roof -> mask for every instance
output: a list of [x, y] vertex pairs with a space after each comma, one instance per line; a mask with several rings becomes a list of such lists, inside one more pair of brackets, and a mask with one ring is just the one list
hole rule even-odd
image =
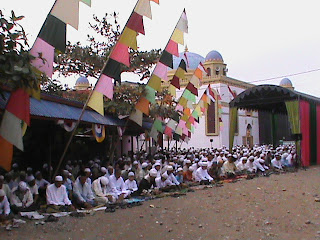
[[[31, 117], [37, 117], [51, 119], [59, 119], [74, 120], [78, 120], [80, 116], [82, 110], [83, 104], [75, 101], [70, 101], [63, 98], [54, 96], [50, 96], [47, 94], [42, 94], [43, 99], [39, 100], [30, 97], [30, 111]], [[91, 110], [86, 110], [82, 118], [82, 122], [93, 123], [111, 126], [124, 126], [124, 121], [114, 117], [108, 116], [103, 116]], [[5, 98], [0, 97], [0, 109], [5, 109], [6, 104], [10, 94], [9, 92], [3, 92]]]
[[218, 51], [214, 50], [210, 52], [209, 52], [206, 57], [205, 60], [206, 61], [216, 61], [223, 62], [223, 59], [221, 55]]
[[[183, 52], [179, 54], [179, 57], [173, 56], [173, 69], [177, 69], [179, 66], [181, 59], [183, 59], [185, 60], [187, 64], [187, 68], [190, 69], [196, 69], [198, 66], [200, 62], [204, 62], [205, 58], [200, 55], [196, 53], [190, 52]], [[185, 55], [187, 56], [187, 61], [185, 56]]]
[[296, 100], [300, 100], [300, 99], [316, 104], [320, 104], [320, 98], [315, 97], [310, 95], [279, 86], [273, 85], [260, 85], [248, 89], [239, 94], [236, 98], [232, 100], [229, 104], [230, 107], [235, 107], [243, 109], [257, 110], [268, 111], [273, 111], [282, 113], [286, 113], [285, 101]]

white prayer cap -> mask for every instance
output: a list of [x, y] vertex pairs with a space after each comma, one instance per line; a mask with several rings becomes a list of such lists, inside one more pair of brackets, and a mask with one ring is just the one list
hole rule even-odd
[[7, 195], [5, 193], [4, 190], [1, 189], [0, 192], [0, 197], [3, 197]]
[[15, 162], [12, 166], [13, 168], [17, 168], [18, 166], [17, 162], [16, 164]]
[[247, 161], [247, 157], [243, 157], [239, 160], [244, 161], [244, 160]]
[[167, 172], [165, 172], [160, 176], [166, 179], [168, 178], [168, 176]]
[[177, 157], [173, 157], [173, 160], [177, 160], [178, 158]]
[[56, 176], [55, 179], [55, 181], [60, 182], [64, 181], [63, 180], [62, 176]]
[[134, 176], [135, 175], [134, 172], [129, 172], [128, 174], [129, 178], [130, 176]]
[[48, 164], [46, 162], [44, 165], [43, 163], [43, 168], [47, 168], [48, 166]]
[[106, 177], [102, 176], [101, 178], [100, 176], [100, 183], [103, 185], [107, 185], [109, 183], [109, 179]]
[[206, 167], [208, 166], [208, 163], [207, 162], [203, 162], [202, 161], [201, 166]]
[[235, 153], [232, 157], [236, 159], [238, 158], [238, 157]]
[[157, 177], [157, 170], [156, 169], [152, 169], [149, 171], [149, 175], [152, 177]]
[[27, 171], [32, 171], [32, 169], [33, 168], [29, 167], [28, 166]]
[[185, 160], [187, 161], [184, 163], [189, 164], [191, 163], [191, 160], [187, 159], [189, 160]]
[[27, 185], [24, 181], [20, 181], [18, 187], [19, 185], [19, 189], [23, 191], [27, 189]]
[[227, 157], [231, 157], [233, 155], [229, 154], [228, 153]]
[[157, 162], [152, 166], [157, 167], [155, 166], [160, 166], [162, 165], [158, 162]]
[[183, 170], [180, 166], [177, 170], [177, 172], [183, 171]]
[[107, 173], [107, 169], [105, 167], [101, 167], [100, 171], [103, 173]]
[[38, 175], [42, 173], [39, 171], [38, 170], [35, 174], [36, 177]]
[[187, 169], [192, 172], [193, 172], [193, 167], [191, 166]]
[[265, 157], [265, 154], [260, 154], [260, 157]]
[[84, 172], [89, 172], [87, 173], [91, 172], [90, 168], [86, 168], [85, 167]]
[[282, 156], [282, 158], [287, 158], [288, 157], [288, 153], [284, 153]]
[[142, 168], [146, 168], [148, 165], [149, 164], [145, 162], [143, 163], [142, 164]]
[[173, 167], [171, 166], [167, 166], [167, 170], [170, 171], [174, 170], [173, 169]]
[[133, 164], [134, 165], [140, 164], [137, 162], [139, 161], [134, 161]]
[[35, 179], [33, 175], [28, 176], [26, 177], [26, 181], [29, 182], [33, 181]]
[[4, 176], [2, 175], [0, 175], [0, 180], [4, 180]]

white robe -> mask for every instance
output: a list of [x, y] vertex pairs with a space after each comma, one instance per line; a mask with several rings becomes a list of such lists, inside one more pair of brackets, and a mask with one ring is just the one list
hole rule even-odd
[[196, 170], [195, 175], [195, 181], [198, 181], [199, 182], [203, 180], [207, 180], [212, 181], [213, 179], [208, 173], [207, 169], [202, 169], [202, 167], [200, 167]]
[[56, 184], [52, 184], [47, 187], [46, 192], [47, 204], [58, 205], [71, 205], [71, 201], [69, 199], [66, 191], [66, 187], [64, 185], [60, 185], [62, 186], [58, 188], [54, 185]]

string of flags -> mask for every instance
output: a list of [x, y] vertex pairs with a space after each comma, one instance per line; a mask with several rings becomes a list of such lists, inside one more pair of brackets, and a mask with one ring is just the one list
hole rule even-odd
[[145, 94], [142, 95], [135, 106], [135, 110], [131, 113], [129, 119], [135, 122], [142, 127], [143, 114], [149, 116], [150, 112], [150, 104], [155, 102], [156, 92], [161, 91], [161, 81], [168, 81], [167, 76], [168, 67], [172, 69], [173, 67], [173, 55], [179, 56], [178, 44], [184, 45], [184, 33], [188, 33], [188, 22], [186, 12], [184, 9], [175, 28], [157, 64], [145, 88]]
[[[66, 26], [69, 25], [78, 30], [79, 18], [79, 0], [56, 0], [43, 25], [29, 53], [36, 58], [31, 61], [32, 65], [39, 71], [45, 74], [49, 77], [52, 77], [53, 71], [54, 51], [56, 50], [64, 52], [66, 47]], [[24, 149], [22, 138], [26, 130], [26, 126], [30, 126], [30, 99], [29, 95], [32, 94], [35, 98], [40, 99], [40, 92], [29, 88], [25, 89], [20, 88], [12, 92], [8, 100], [1, 123], [0, 130], [0, 166], [1, 166], [8, 171], [10, 171], [13, 154], [13, 146], [17, 147], [19, 150], [23, 151]], [[91, 5], [91, 0], [80, 0], [89, 6]]]
[[121, 81], [122, 64], [123, 65], [130, 67], [130, 62], [129, 49], [137, 50], [138, 47], [137, 42], [137, 36], [140, 34], [145, 34], [144, 26], [143, 17], [152, 18], [151, 6], [150, 1], [152, 1], [159, 4], [159, 0], [138, 0], [138, 1], [131, 14], [118, 40], [112, 50], [110, 55], [105, 64], [101, 72], [101, 74], [90, 97], [87, 105], [102, 115], [104, 115], [104, 111], [103, 100], [104, 96], [110, 99], [113, 99], [113, 81]]

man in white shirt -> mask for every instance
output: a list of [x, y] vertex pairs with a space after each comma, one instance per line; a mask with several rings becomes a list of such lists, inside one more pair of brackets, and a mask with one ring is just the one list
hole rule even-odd
[[39, 197], [38, 186], [36, 184], [35, 179], [33, 175], [32, 175], [28, 177], [28, 186], [33, 196], [33, 200], [35, 204], [37, 204], [38, 198]]
[[7, 198], [10, 199], [11, 195], [11, 191], [10, 187], [6, 184], [4, 182], [4, 176], [0, 175], [0, 190], [3, 190], [5, 193]]
[[180, 184], [176, 178], [173, 173], [173, 168], [170, 164], [168, 167], [167, 165], [167, 170], [168, 178], [171, 182], [177, 186], [181, 185]]
[[133, 195], [137, 195], [136, 191], [138, 190], [138, 187], [136, 182], [134, 178], [135, 178], [135, 176], [134, 172], [129, 172], [128, 174], [128, 178], [125, 182], [126, 189], [127, 188], [130, 192], [131, 197]]
[[69, 212], [74, 210], [74, 207], [73, 207], [71, 202], [68, 197], [67, 193], [66, 188], [63, 184], [63, 180], [62, 176], [57, 176], [55, 177], [55, 181], [54, 183], [49, 185], [46, 190], [47, 210], [45, 210], [49, 213], [51, 213], [65, 211]]
[[126, 198], [130, 196], [130, 191], [127, 189], [123, 179], [121, 176], [121, 170], [116, 169], [114, 175], [113, 175], [110, 176], [109, 180], [111, 184], [111, 185], [115, 186], [117, 198], [117, 202], [120, 203], [122, 202], [124, 198]]
[[5, 193], [4, 190], [0, 190], [0, 222], [6, 221], [10, 219], [11, 218], [10, 214], [11, 210], [10, 209], [10, 205], [7, 198]]
[[201, 184], [208, 184], [212, 182], [213, 180], [213, 179], [208, 173], [207, 166], [207, 162], [202, 162], [200, 167], [196, 170], [195, 175], [195, 181], [199, 182]]
[[100, 177], [94, 181], [93, 180], [92, 186], [93, 192], [95, 196], [95, 201], [99, 204], [114, 203], [116, 200], [116, 191], [115, 187], [111, 186], [108, 178], [103, 176], [101, 177]]
[[247, 168], [248, 172], [253, 173], [255, 173], [257, 170], [257, 168], [254, 163], [254, 156], [250, 156], [248, 159], [247, 164]]
[[31, 192], [26, 183], [22, 181], [20, 181], [18, 185], [19, 186], [14, 188], [13, 187], [10, 201], [11, 205], [11, 208], [14, 213], [24, 212], [28, 211], [32, 211], [35, 210], [33, 204], [33, 197]]
[[88, 181], [87, 180], [88, 178], [86, 172], [81, 172], [79, 177], [77, 179], [74, 184], [73, 194], [74, 202], [77, 206], [82, 207], [88, 209], [92, 208], [95, 204], [94, 198], [95, 198], [92, 191], [91, 184], [89, 185]]
[[236, 168], [237, 166], [237, 171], [241, 173], [245, 173], [248, 169], [247, 164], [247, 157], [241, 157], [239, 162], [237, 163]]
[[157, 177], [155, 180], [156, 186], [159, 190], [163, 192], [168, 191], [173, 187], [176, 185], [174, 184], [168, 179], [168, 175], [167, 172], [164, 173], [160, 176], [162, 177]]
[[228, 160], [224, 162], [223, 167], [222, 165], [223, 171], [225, 174], [227, 178], [234, 178], [236, 173], [236, 168], [235, 163], [234, 163], [237, 158], [237, 157], [235, 154], [234, 156], [230, 155], [228, 156]]
[[271, 160], [271, 162], [272, 166], [275, 171], [279, 171], [283, 170], [283, 167], [281, 161], [281, 156], [279, 154], [275, 154], [275, 158]]

